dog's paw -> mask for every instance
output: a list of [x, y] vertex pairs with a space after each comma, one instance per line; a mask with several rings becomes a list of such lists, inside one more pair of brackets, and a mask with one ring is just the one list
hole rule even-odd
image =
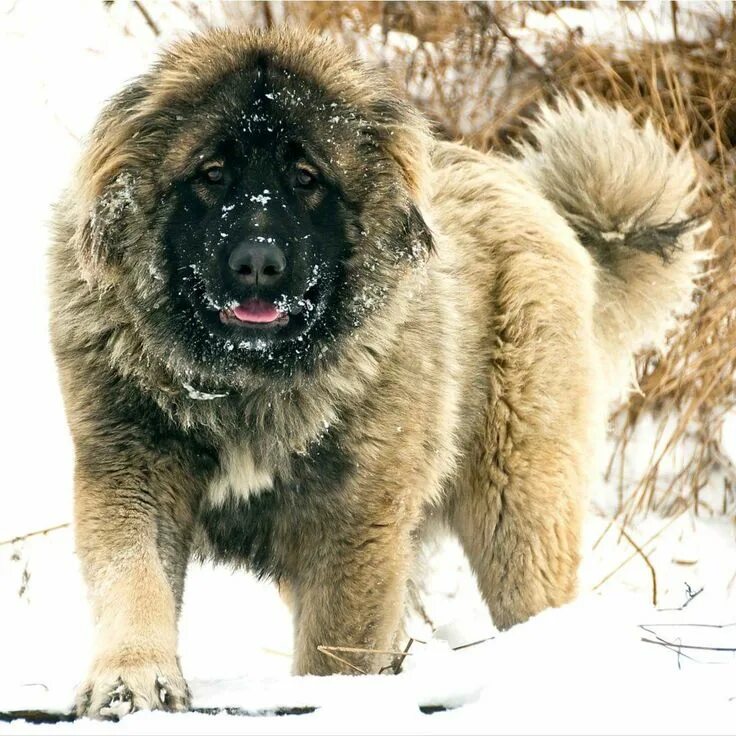
[[99, 659], [94, 664], [89, 678], [79, 690], [76, 701], [76, 716], [103, 719], [116, 719], [138, 710], [163, 710], [177, 713], [188, 708], [190, 696], [188, 688], [176, 661], [158, 661], [152, 658], [139, 657], [135, 659], [128, 652], [124, 656]]

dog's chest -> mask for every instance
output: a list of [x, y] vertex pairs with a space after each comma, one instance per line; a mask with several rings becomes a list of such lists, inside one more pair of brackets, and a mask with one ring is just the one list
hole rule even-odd
[[255, 459], [251, 450], [246, 446], [235, 446], [225, 450], [221, 453], [220, 466], [209, 486], [208, 493], [209, 504], [213, 506], [222, 506], [229, 500], [241, 500], [246, 501], [253, 496], [272, 489], [274, 480], [272, 474]]

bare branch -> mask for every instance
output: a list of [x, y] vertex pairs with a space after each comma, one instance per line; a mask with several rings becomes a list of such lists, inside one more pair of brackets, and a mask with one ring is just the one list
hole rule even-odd
[[68, 522], [41, 530], [36, 531], [23, 535], [2, 541], [0, 541], [0, 546], [3, 546], [19, 542], [35, 536], [44, 535], [57, 530], [70, 527], [71, 524]]
[[146, 23], [152, 31], [155, 36], [160, 36], [160, 31], [157, 25], [143, 4], [138, 0], [134, 0], [133, 5], [136, 7], [143, 17]]

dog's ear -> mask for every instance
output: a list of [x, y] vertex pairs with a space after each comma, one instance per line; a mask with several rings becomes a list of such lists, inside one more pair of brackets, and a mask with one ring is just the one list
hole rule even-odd
[[405, 199], [402, 205], [406, 213], [404, 240], [410, 255], [417, 259], [425, 259], [435, 250], [434, 236], [423, 214], [427, 209], [431, 152], [434, 141], [427, 121], [417, 109], [399, 97], [387, 92], [384, 97], [374, 102], [373, 113], [379, 124], [381, 146], [398, 168], [403, 185]]
[[397, 165], [410, 197], [422, 206], [426, 191], [426, 182], [430, 166], [430, 152], [434, 140], [427, 121], [419, 111], [407, 102], [387, 90], [386, 95], [372, 104], [372, 113], [377, 121], [380, 134], [380, 145]]
[[428, 211], [429, 144], [421, 129], [415, 133], [407, 130], [403, 131], [404, 135], [398, 137], [398, 144], [389, 146], [389, 152], [400, 168], [405, 185], [407, 200], [407, 223], [406, 242], [411, 258], [415, 260], [426, 260], [435, 250], [435, 241], [431, 228], [423, 214]]
[[113, 278], [113, 272], [126, 245], [134, 236], [136, 218], [140, 211], [135, 175], [128, 170], [122, 170], [117, 175], [82, 213], [78, 220], [77, 227], [74, 235], [78, 262], [83, 275], [89, 283], [110, 283]]
[[146, 129], [150, 124], [145, 108], [147, 93], [141, 82], [135, 82], [111, 100], [98, 119], [80, 163], [75, 189], [67, 193], [66, 202], [73, 212], [66, 214], [74, 218], [74, 238], [78, 263], [85, 279], [91, 283], [110, 283], [111, 270], [119, 258], [121, 250], [132, 236], [128, 229], [138, 211], [139, 191], [151, 178], [139, 164], [144, 159], [140, 148], [146, 146]]

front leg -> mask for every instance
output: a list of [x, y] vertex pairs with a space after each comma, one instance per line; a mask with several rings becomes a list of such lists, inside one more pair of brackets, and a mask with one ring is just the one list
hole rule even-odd
[[353, 674], [357, 672], [376, 673], [391, 660], [391, 655], [368, 652], [334, 652], [354, 665], [355, 669], [320, 651], [319, 647], [346, 647], [384, 652], [394, 649], [404, 610], [404, 599], [407, 581], [406, 559], [410, 554], [407, 543], [395, 538], [393, 534], [384, 534], [382, 539], [366, 537], [362, 542], [359, 535], [340, 549], [336, 548], [308, 573], [295, 589], [295, 644], [294, 673], [300, 675]]
[[196, 480], [185, 469], [184, 456], [171, 449], [166, 455], [143, 445], [138, 438], [117, 437], [117, 442], [101, 447], [91, 439], [77, 441], [75, 508], [76, 542], [96, 625], [94, 657], [87, 680], [78, 691], [77, 715], [112, 718], [139, 709], [184, 710], [188, 703], [188, 691], [177, 660], [177, 624], [197, 496]]
[[322, 529], [322, 536], [306, 546], [311, 552], [303, 558], [297, 580], [292, 589], [295, 623], [295, 654], [293, 670], [295, 674], [376, 673], [392, 659], [390, 655], [365, 652], [334, 652], [340, 657], [352, 663], [355, 669], [320, 651], [319, 646], [345, 647], [385, 651], [393, 649], [402, 620], [409, 565], [412, 553], [408, 524], [399, 520], [385, 521], [363, 519], [360, 523], [349, 524], [336, 535], [328, 529]]

